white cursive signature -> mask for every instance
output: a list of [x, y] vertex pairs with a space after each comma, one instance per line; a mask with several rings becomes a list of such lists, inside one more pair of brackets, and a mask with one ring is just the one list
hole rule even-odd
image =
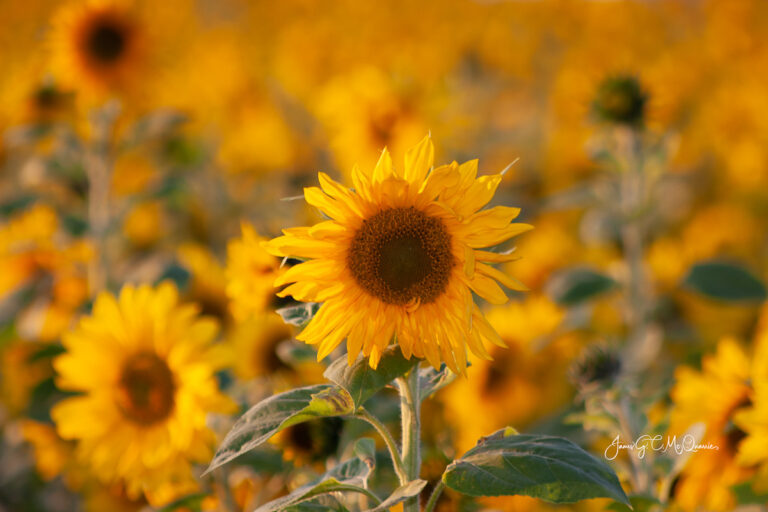
[[689, 434], [684, 435], [678, 440], [677, 436], [667, 436], [666, 442], [661, 434], [656, 435], [642, 435], [633, 442], [629, 443], [622, 442], [619, 435], [614, 438], [612, 442], [606, 449], [603, 456], [608, 460], [614, 460], [618, 455], [621, 450], [635, 451], [640, 459], [644, 458], [648, 450], [656, 452], [666, 452], [672, 449], [677, 455], [681, 455], [686, 452], [696, 452], [702, 450], [719, 450], [719, 446], [710, 443], [704, 444], [699, 444], [693, 435]]

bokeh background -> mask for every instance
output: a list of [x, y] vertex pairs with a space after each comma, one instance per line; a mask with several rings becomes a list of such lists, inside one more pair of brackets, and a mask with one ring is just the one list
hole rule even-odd
[[[104, 478], [51, 414], [51, 408], [73, 395], [57, 377], [53, 361], [67, 351], [60, 341], [90, 309], [99, 291], [117, 293], [125, 283], [172, 283], [181, 297], [220, 325], [209, 360], [220, 393], [241, 409], [274, 391], [321, 380], [323, 367], [272, 311], [288, 304], [273, 297], [272, 281], [280, 263], [261, 251], [260, 239], [321, 218], [301, 201], [302, 187], [314, 185], [321, 170], [346, 183], [353, 165], [371, 168], [385, 145], [399, 162], [405, 150], [431, 132], [439, 163], [479, 158], [481, 174], [509, 167], [494, 203], [521, 206], [521, 218], [536, 227], [516, 242], [520, 259], [505, 268], [532, 290], [487, 313], [511, 349], [494, 351], [494, 362], [479, 362], [425, 405], [426, 456], [422, 478], [435, 482], [447, 462], [499, 427], [567, 435], [600, 455], [621, 428], [605, 418], [606, 404], [627, 403], [638, 420], [636, 432], [684, 433], [696, 423], [705, 427], [698, 435], [722, 448], [647, 468], [645, 485], [625, 453], [615, 465], [629, 492], [655, 497], [672, 510], [728, 510], [765, 503], [768, 481], [768, 306], [763, 306], [768, 265], [768, 8], [765, 0], [543, 1], [279, 1], [200, 0], [63, 2], [0, 0], [0, 465], [0, 511], [158, 509], [177, 500], [179, 510], [249, 510], [295, 486], [297, 472], [316, 470], [341, 453], [361, 424], [317, 424], [279, 437], [266, 449], [215, 477], [198, 477], [209, 459], [192, 453], [183, 486], [156, 476], [162, 492], [136, 491], [119, 478]], [[533, 510], [554, 508], [527, 498], [486, 499], [473, 504], [446, 492], [439, 510]], [[211, 439], [220, 439], [237, 416], [233, 408], [207, 418]], [[695, 265], [713, 261], [727, 263], [730, 274], [710, 273], [709, 285], [696, 282]], [[396, 406], [382, 399], [378, 413], [397, 425]], [[608, 503], [596, 499], [576, 508], [602, 511]], [[586, 292], [573, 289], [575, 279], [586, 280]]]

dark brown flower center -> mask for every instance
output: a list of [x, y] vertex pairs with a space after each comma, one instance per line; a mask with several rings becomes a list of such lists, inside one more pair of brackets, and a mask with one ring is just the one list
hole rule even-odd
[[448, 284], [451, 270], [455, 262], [451, 252], [451, 240], [444, 225], [440, 219], [430, 217], [413, 207], [383, 210], [365, 220], [353, 239], [347, 257], [347, 264], [358, 284], [370, 294], [389, 304], [404, 305], [417, 298], [423, 303], [431, 303], [444, 292]]
[[124, 52], [126, 45], [126, 38], [125, 29], [114, 22], [108, 21], [103, 21], [92, 29], [87, 38], [86, 43], [89, 54], [96, 61], [103, 64], [111, 64], [118, 60]]
[[153, 353], [141, 352], [127, 359], [123, 366], [118, 386], [118, 406], [126, 418], [142, 425], [149, 425], [165, 419], [171, 412], [174, 405], [175, 385], [173, 376], [166, 362]]

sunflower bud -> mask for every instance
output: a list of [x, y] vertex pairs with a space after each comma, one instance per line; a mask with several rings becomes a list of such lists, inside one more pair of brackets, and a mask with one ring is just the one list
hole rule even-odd
[[608, 389], [616, 380], [621, 372], [621, 361], [618, 355], [613, 349], [599, 346], [595, 346], [587, 349], [581, 359], [575, 363], [570, 372], [571, 378], [574, 383], [582, 394], [585, 394], [602, 389]]
[[592, 103], [592, 113], [598, 120], [621, 125], [636, 126], [642, 125], [645, 117], [645, 108], [648, 97], [636, 78], [628, 75], [619, 75], [606, 78], [598, 88], [595, 98]]

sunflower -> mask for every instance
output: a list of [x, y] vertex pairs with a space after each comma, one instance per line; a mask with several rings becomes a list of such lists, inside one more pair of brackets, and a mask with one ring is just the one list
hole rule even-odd
[[736, 459], [737, 448], [744, 435], [743, 431], [733, 427], [732, 420], [749, 402], [750, 359], [735, 339], [725, 338], [719, 343], [715, 354], [704, 358], [701, 371], [686, 367], [679, 367], [675, 373], [676, 383], [671, 392], [673, 403], [670, 419], [670, 434], [681, 436], [692, 424], [702, 422], [707, 428], [702, 443], [718, 446], [718, 450], [703, 450], [693, 454], [685, 467], [675, 488], [675, 501], [684, 510], [695, 510], [699, 508], [710, 510], [731, 510], [736, 501], [731, 491], [732, 486], [747, 479], [752, 471], [740, 465]]
[[240, 323], [233, 329], [230, 339], [234, 356], [233, 367], [236, 375], [240, 378], [246, 380], [268, 376], [291, 368], [278, 356], [278, 348], [281, 343], [293, 339], [292, 327], [284, 322], [280, 316], [273, 312], [266, 312], [259, 315], [255, 315]]
[[744, 434], [744, 439], [739, 445], [737, 459], [742, 465], [758, 466], [758, 471], [755, 481], [755, 490], [759, 493], [768, 493], [768, 303], [762, 307], [754, 342], [754, 351], [752, 379], [754, 389], [752, 393], [750, 406], [734, 414], [734, 423]]
[[54, 17], [51, 38], [53, 68], [60, 79], [69, 86], [83, 87], [95, 93], [127, 92], [144, 78], [147, 61], [147, 31], [134, 6], [129, 1], [113, 0], [92, 0], [83, 3], [73, 4], [65, 7]]
[[218, 366], [212, 359], [209, 345], [217, 330], [214, 321], [198, 317], [195, 306], [179, 304], [177, 288], [167, 281], [156, 288], [125, 286], [117, 298], [108, 293], [102, 293], [95, 301], [92, 314], [81, 321], [76, 329], [63, 337], [63, 345], [68, 351], [54, 360], [59, 388], [80, 393], [57, 404], [50, 412], [61, 437], [78, 441], [77, 453], [99, 479], [107, 483], [123, 483], [129, 497], [136, 498], [143, 492], [151, 503], [158, 504], [173, 498], [179, 492], [195, 490], [190, 463], [207, 461], [212, 454], [214, 435], [206, 425], [207, 412], [226, 412], [232, 404], [219, 391], [215, 375]]
[[235, 319], [243, 321], [252, 315], [259, 315], [267, 310], [275, 297], [275, 289], [273, 282], [280, 271], [280, 261], [265, 250], [261, 245], [266, 239], [260, 236], [252, 226], [245, 223], [241, 225], [242, 237], [229, 242], [227, 248], [226, 293], [230, 300], [230, 308]]
[[506, 346], [473, 301], [472, 292], [494, 304], [506, 303], [507, 297], [497, 281], [514, 290], [526, 290], [522, 284], [492, 267], [491, 263], [509, 261], [517, 256], [479, 249], [497, 245], [531, 228], [528, 224], [512, 223], [520, 209], [502, 206], [481, 210], [491, 199], [502, 178], [501, 174], [477, 177], [477, 159], [460, 165], [455, 162], [432, 169], [434, 151], [431, 139], [427, 137], [406, 153], [404, 169], [396, 171], [386, 148], [371, 174], [353, 168], [354, 190], [345, 188], [322, 172], [319, 176], [321, 187], [305, 188], [306, 201], [331, 218], [312, 227], [291, 228], [265, 245], [275, 255], [311, 259], [292, 267], [275, 281], [276, 286], [288, 285], [277, 295], [324, 303], [297, 339], [319, 346], [318, 359], [326, 357], [346, 338], [350, 363], [362, 352], [374, 369], [394, 335], [405, 357], [425, 358], [437, 369], [443, 360], [454, 373], [465, 372], [468, 348], [477, 358], [490, 358], [483, 342]]
[[[447, 419], [456, 429], [456, 446], [459, 451], [466, 450], [475, 445], [477, 440], [501, 424], [523, 427], [564, 405], [572, 398], [572, 389], [564, 377], [569, 365], [580, 349], [579, 339], [572, 334], [561, 332], [566, 312], [542, 294], [530, 294], [524, 300], [488, 310], [487, 319], [508, 346], [506, 350], [496, 347], [490, 347], [494, 362], [477, 361], [467, 371], [470, 378], [458, 380], [441, 392], [441, 399], [445, 406]], [[481, 418], [466, 414], [466, 403], [476, 404], [486, 412]]]

